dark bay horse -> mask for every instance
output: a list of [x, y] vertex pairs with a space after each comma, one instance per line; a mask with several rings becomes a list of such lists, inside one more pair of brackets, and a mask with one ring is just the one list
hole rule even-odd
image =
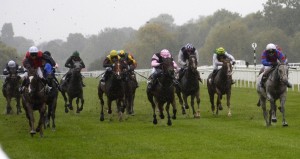
[[[259, 97], [261, 106], [263, 111], [263, 115], [266, 123], [266, 127], [271, 125], [271, 121], [273, 122], [277, 122], [276, 113], [277, 105], [276, 107], [276, 102], [279, 98], [280, 102], [280, 106], [279, 109], [282, 114], [282, 125], [284, 126], [288, 126], [288, 123], [286, 122], [285, 113], [285, 103], [286, 99], [287, 89], [286, 83], [288, 79], [288, 66], [285, 64], [278, 64], [274, 70], [270, 73], [268, 78], [266, 82], [265, 83], [265, 88], [261, 87], [260, 84], [261, 79], [263, 74], [260, 75], [257, 79], [257, 90]], [[269, 120], [266, 105], [266, 100], [270, 100]]]
[[[22, 95], [22, 104], [26, 112], [26, 117], [28, 118], [30, 127], [30, 133], [32, 137], [36, 132], [40, 132], [40, 136], [43, 137], [43, 129], [45, 116], [46, 108], [46, 102], [47, 98], [45, 86], [36, 72], [36, 69], [30, 69], [32, 70], [28, 70], [29, 86], [25, 87], [24, 91]], [[38, 110], [40, 115], [38, 125], [35, 131], [34, 126], [34, 113], [33, 115], [34, 110]]]
[[120, 62], [123, 63], [122, 69], [123, 68], [124, 68], [123, 70], [122, 77], [124, 85], [124, 92], [125, 94], [124, 103], [126, 110], [127, 114], [132, 115], [134, 115], [134, 105], [135, 93], [137, 86], [133, 72], [133, 71], [128, 69], [128, 65], [125, 60]]
[[159, 111], [160, 115], [159, 115], [161, 119], [164, 119], [163, 107], [166, 102], [166, 109], [165, 107], [168, 117], [168, 121], [167, 123], [170, 127], [172, 124], [171, 119], [169, 111], [170, 105], [171, 104], [173, 108], [173, 114], [172, 118], [176, 120], [176, 113], [177, 111], [175, 99], [175, 89], [173, 84], [174, 72], [173, 59], [171, 58], [163, 58], [163, 62], [161, 64], [162, 74], [158, 77], [157, 82], [158, 80], [157, 84], [154, 85], [152, 90], [147, 91], [147, 95], [148, 99], [152, 106], [153, 112], [153, 124], [157, 124], [156, 111], [156, 107], [157, 105]]
[[230, 101], [231, 95], [232, 75], [232, 65], [230, 61], [226, 59], [223, 59], [222, 61], [223, 63], [222, 68], [219, 70], [218, 71], [214, 78], [213, 83], [209, 82], [211, 81], [212, 72], [208, 77], [208, 80], [207, 85], [208, 91], [210, 98], [211, 107], [213, 114], [215, 114], [214, 95], [217, 94], [217, 101], [216, 103], [217, 107], [216, 111], [216, 115], [218, 115], [218, 111], [223, 109], [221, 102], [222, 96], [226, 94], [227, 99], [228, 115], [229, 116], [231, 116]]
[[49, 74], [46, 78], [48, 82], [52, 88], [51, 90], [47, 95], [47, 99], [46, 103], [48, 107], [48, 110], [46, 114], [47, 114], [46, 119], [46, 126], [49, 127], [50, 127], [51, 120], [52, 118], [52, 130], [55, 130], [56, 126], [55, 121], [55, 115], [57, 103], [58, 95], [58, 91], [57, 84], [54, 77], [56, 75], [52, 74]]
[[[187, 101], [188, 96], [192, 97], [191, 98], [191, 104], [193, 112], [194, 118], [200, 118], [200, 92], [199, 94], [200, 88], [198, 78], [198, 73], [199, 73], [197, 69], [197, 59], [195, 55], [190, 55], [188, 61], [188, 65], [187, 69], [184, 74], [180, 81], [180, 89], [177, 88], [176, 91], [179, 101], [182, 106], [183, 114], [185, 114], [185, 109], [189, 109], [189, 105]], [[198, 107], [198, 111], [196, 113], [194, 106], [194, 100], [196, 97]], [[182, 92], [183, 97], [183, 101], [182, 99], [181, 94]]]
[[108, 113], [110, 115], [112, 114], [112, 110], [111, 105], [113, 100], [114, 101], [115, 100], [117, 104], [117, 111], [119, 115], [119, 121], [120, 121], [124, 120], [122, 119], [124, 111], [124, 106], [123, 108], [124, 100], [124, 83], [122, 80], [122, 73], [123, 69], [122, 66], [123, 66], [119, 60], [116, 60], [113, 67], [112, 72], [109, 77], [105, 83], [106, 84], [102, 84], [100, 79], [98, 86], [98, 95], [100, 102], [101, 108], [100, 117], [100, 121], [104, 121], [104, 105], [103, 94], [105, 93], [107, 97]]
[[[76, 98], [76, 102], [77, 108], [76, 113], [81, 113], [79, 112], [83, 110], [84, 99], [83, 96], [83, 91], [82, 84], [81, 80], [82, 80], [81, 70], [83, 66], [79, 63], [81, 62], [75, 62], [74, 65], [75, 67], [71, 69], [71, 76], [69, 81], [66, 85], [62, 86], [61, 92], [65, 102], [65, 112], [68, 113], [70, 108], [71, 111], [73, 108], [72, 102], [74, 98]], [[62, 79], [60, 83], [62, 84], [64, 79]], [[81, 104], [79, 108], [79, 99]], [[67, 97], [66, 95], [67, 93]]]
[[22, 113], [20, 103], [21, 95], [18, 89], [19, 89], [20, 84], [21, 80], [21, 77], [19, 76], [16, 68], [12, 68], [10, 69], [10, 73], [6, 78], [6, 83], [7, 81], [5, 88], [3, 85], [2, 92], [5, 98], [7, 103], [6, 106], [6, 114], [10, 114], [12, 110], [11, 103], [12, 98], [15, 98], [16, 100], [17, 114]]

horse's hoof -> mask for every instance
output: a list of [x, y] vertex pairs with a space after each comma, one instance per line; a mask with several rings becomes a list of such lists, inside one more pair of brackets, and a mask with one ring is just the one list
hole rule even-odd
[[112, 112], [112, 110], [108, 110], [108, 114], [111, 114]]
[[230, 113], [228, 113], [228, 117], [231, 117], [233, 115]]
[[100, 121], [104, 121], [104, 117], [100, 117]]
[[32, 130], [30, 132], [31, 136], [32, 135], [36, 134], [36, 131]]
[[223, 108], [220, 104], [219, 109], [219, 110], [223, 110]]
[[287, 122], [283, 122], [282, 126], [285, 127], [289, 126], [288, 125], [288, 123]]
[[175, 115], [171, 117], [173, 118], [171, 119], [174, 119], [175, 121], [176, 117]]
[[274, 124], [275, 122], [276, 124], [277, 120], [276, 118], [272, 118], [271, 120]]
[[168, 120], [167, 124], [168, 126], [172, 126], [172, 124], [171, 120]]
[[153, 119], [153, 124], [156, 125], [157, 123], [157, 119]]
[[36, 132], [40, 132], [40, 128], [38, 128], [40, 127], [36, 128]]
[[65, 113], [68, 113], [69, 112], [68, 108], [65, 108]]
[[160, 115], [159, 115], [161, 119], [164, 119], [165, 116], [162, 114]]

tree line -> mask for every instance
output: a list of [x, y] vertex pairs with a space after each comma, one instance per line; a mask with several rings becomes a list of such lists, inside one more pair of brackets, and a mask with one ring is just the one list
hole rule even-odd
[[[237, 59], [248, 61], [251, 64], [253, 64], [253, 49], [251, 45], [254, 41], [259, 45], [256, 49], [258, 61], [260, 60], [260, 53], [264, 50], [266, 45], [271, 42], [279, 45], [287, 56], [290, 62], [300, 62], [300, 57], [296, 54], [300, 48], [299, 42], [300, 40], [300, 17], [300, 2], [297, 0], [284, 0], [278, 1], [268, 0], [263, 6], [263, 10], [252, 13], [243, 17], [239, 14], [223, 9], [216, 11], [213, 15], [205, 16], [199, 16], [198, 19], [188, 21], [184, 24], [179, 26], [174, 23], [174, 18], [168, 14], [162, 14], [149, 20], [142, 26], [136, 30], [132, 28], [106, 28], [102, 30], [96, 35], [84, 36], [80, 33], [70, 33], [66, 41], [57, 39], [39, 44], [37, 47], [43, 51], [49, 50], [60, 67], [60, 71], [65, 71], [64, 64], [66, 60], [75, 50], [79, 51], [89, 71], [103, 69], [102, 62], [112, 49], [118, 50], [122, 49], [133, 54], [138, 63], [138, 69], [150, 68], [150, 62], [153, 54], [165, 48], [170, 50], [176, 62], [179, 49], [187, 43], [191, 43], [198, 49], [200, 56], [199, 65], [211, 65], [212, 61], [212, 55], [216, 47], [222, 46]], [[14, 37], [13, 27], [11, 23], [6, 23], [2, 26], [0, 41], [0, 58], [1, 66], [4, 67], [5, 63], [10, 59], [14, 59], [18, 62], [20, 62], [30, 46], [35, 45], [32, 40], [21, 37]]]

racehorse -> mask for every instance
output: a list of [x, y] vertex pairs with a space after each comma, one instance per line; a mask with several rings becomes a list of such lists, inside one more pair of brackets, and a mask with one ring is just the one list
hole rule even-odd
[[[180, 81], [180, 86], [182, 87], [176, 89], [176, 93], [179, 99], [180, 104], [182, 105], [182, 110], [184, 115], [186, 113], [185, 110], [189, 108], [189, 105], [187, 101], [188, 96], [191, 96], [191, 104], [193, 112], [194, 118], [199, 118], [200, 116], [200, 96], [199, 92], [200, 88], [198, 80], [197, 60], [196, 56], [194, 55], [190, 55], [188, 61], [188, 66], [183, 76]], [[198, 111], [196, 113], [194, 106], [194, 100], [196, 96], [196, 98], [198, 107]], [[183, 101], [182, 99], [181, 94], [182, 92], [183, 97]]]
[[18, 89], [19, 89], [20, 84], [21, 80], [21, 77], [19, 76], [16, 68], [12, 68], [10, 69], [10, 73], [6, 78], [6, 86], [3, 86], [2, 91], [3, 94], [5, 98], [7, 103], [6, 108], [6, 114], [10, 114], [12, 110], [11, 103], [12, 98], [15, 98], [16, 100], [17, 114], [22, 113], [20, 103], [21, 95]]
[[118, 60], [116, 60], [112, 69], [112, 71], [109, 77], [105, 83], [106, 84], [102, 84], [101, 80], [99, 81], [98, 88], [98, 95], [100, 102], [101, 108], [100, 117], [100, 121], [104, 121], [104, 111], [103, 113], [104, 105], [103, 94], [105, 93], [107, 97], [108, 113], [109, 115], [112, 114], [112, 109], [111, 107], [112, 101], [116, 100], [117, 105], [117, 109], [119, 116], [119, 121], [120, 121], [124, 120], [122, 118], [124, 111], [124, 106], [123, 108], [124, 100], [124, 84], [122, 80], [122, 70], [123, 70], [121, 62]]
[[232, 75], [232, 65], [230, 61], [226, 59], [222, 59], [221, 62], [223, 62], [222, 68], [218, 70], [213, 81], [213, 83], [211, 83], [211, 79], [212, 73], [208, 76], [208, 80], [207, 84], [208, 92], [210, 97], [211, 109], [213, 113], [214, 114], [215, 114], [214, 95], [217, 94], [217, 98], [216, 107], [217, 107], [216, 111], [216, 115], [218, 115], [218, 111], [223, 109], [221, 102], [222, 98], [222, 96], [226, 94], [227, 100], [228, 114], [226, 115], [231, 116], [232, 114], [231, 115], [230, 102], [231, 95]]
[[[280, 107], [278, 108], [282, 114], [282, 125], [284, 126], [288, 126], [288, 123], [286, 122], [285, 113], [285, 103], [286, 99], [287, 89], [286, 83], [288, 79], [288, 66], [285, 64], [278, 64], [273, 71], [269, 74], [268, 78], [265, 83], [265, 88], [261, 87], [260, 82], [263, 75], [262, 73], [257, 79], [257, 90], [259, 97], [260, 102], [263, 111], [263, 115], [266, 123], [266, 127], [271, 125], [271, 121], [273, 122], [277, 122], [276, 113], [277, 106], [276, 105], [276, 100], [280, 99]], [[266, 105], [266, 100], [270, 100], [269, 120], [268, 117]]]
[[[47, 98], [45, 85], [43, 83], [40, 78], [37, 74], [36, 69], [30, 69], [29, 71], [28, 69], [29, 86], [25, 87], [25, 88], [22, 95], [22, 104], [26, 112], [26, 117], [28, 118], [30, 127], [30, 133], [32, 137], [36, 132], [40, 132], [40, 136], [43, 137], [43, 128], [45, 116], [46, 108], [46, 102]], [[40, 115], [39, 120], [38, 126], [37, 126], [35, 131], [34, 127], [34, 116], [33, 112], [34, 110], [38, 110]]]
[[173, 59], [171, 58], [163, 58], [163, 62], [160, 65], [162, 70], [162, 74], [158, 77], [157, 82], [153, 87], [153, 89], [149, 90], [147, 90], [147, 95], [148, 99], [152, 106], [153, 112], [153, 124], [157, 124], [156, 111], [156, 107], [157, 105], [159, 111], [160, 115], [159, 115], [161, 119], [164, 119], [163, 107], [166, 102], [166, 110], [168, 117], [168, 121], [167, 123], [170, 127], [172, 124], [171, 119], [169, 111], [170, 104], [172, 105], [173, 109], [173, 114], [172, 119], [176, 119], [176, 114], [177, 110], [176, 106], [175, 97], [174, 92], [175, 94], [173, 80], [174, 76], [174, 72]]
[[[83, 110], [84, 99], [83, 96], [82, 79], [81, 70], [83, 66], [79, 63], [81, 62], [75, 62], [74, 64], [74, 68], [71, 69], [71, 76], [67, 84], [63, 86], [62, 85], [64, 79], [61, 80], [61, 92], [65, 102], [65, 113], [68, 113], [70, 108], [70, 110], [73, 110], [73, 107], [72, 102], [74, 98], [76, 98], [76, 102], [77, 108], [76, 113], [81, 113], [79, 112]], [[79, 99], [81, 104], [79, 108]], [[67, 93], [67, 97], [66, 95]]]
[[137, 83], [136, 83], [134, 75], [132, 71], [128, 69], [128, 65], [125, 60], [120, 62], [123, 63], [122, 69], [123, 68], [124, 68], [123, 70], [122, 77], [124, 85], [124, 92], [125, 94], [124, 103], [126, 110], [127, 114], [134, 115], [134, 104], [135, 92], [137, 87]]
[[55, 115], [57, 103], [58, 95], [58, 91], [57, 84], [55, 80], [54, 74], [49, 74], [46, 79], [52, 88], [48, 95], [46, 103], [48, 107], [48, 110], [46, 114], [47, 114], [46, 119], [46, 126], [49, 127], [50, 127], [50, 121], [52, 118], [52, 130], [55, 130], [56, 126], [55, 121]]

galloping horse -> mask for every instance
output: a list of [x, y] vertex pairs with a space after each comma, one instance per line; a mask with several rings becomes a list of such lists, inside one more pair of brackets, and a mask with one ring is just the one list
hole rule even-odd
[[[28, 72], [29, 82], [29, 86], [25, 87], [24, 91], [22, 95], [22, 104], [26, 112], [26, 117], [28, 118], [30, 127], [30, 133], [32, 137], [36, 132], [40, 132], [40, 136], [43, 137], [43, 128], [45, 116], [46, 108], [46, 102], [47, 98], [46, 91], [45, 87], [39, 76], [37, 74], [36, 69], [29, 69]], [[34, 110], [38, 110], [40, 115], [39, 120], [38, 127], [37, 125], [36, 130], [34, 130], [34, 116], [33, 112]]]
[[[187, 101], [188, 96], [191, 96], [191, 104], [193, 112], [194, 118], [199, 118], [200, 116], [200, 101], [199, 88], [200, 90], [198, 79], [197, 60], [196, 56], [194, 55], [190, 55], [188, 61], [188, 67], [180, 81], [181, 89], [176, 88], [176, 92], [179, 99], [180, 104], [182, 105], [182, 110], [184, 115], [186, 113], [185, 110], [189, 108], [189, 105]], [[196, 98], [198, 107], [198, 111], [196, 113], [194, 106], [194, 100], [196, 96]], [[183, 95], [183, 99], [182, 101], [181, 92]]]
[[49, 74], [46, 79], [52, 88], [48, 95], [46, 103], [48, 107], [47, 115], [46, 119], [46, 123], [47, 127], [50, 127], [50, 121], [52, 118], [52, 130], [55, 130], [56, 127], [55, 122], [55, 115], [57, 103], [58, 95], [58, 90], [56, 82], [54, 78], [55, 75], [53, 74]]
[[163, 58], [163, 62], [161, 64], [162, 74], [157, 78], [158, 83], [154, 86], [152, 90], [147, 91], [147, 96], [152, 106], [153, 112], [153, 124], [157, 124], [156, 111], [156, 105], [158, 108], [160, 113], [159, 117], [164, 120], [163, 107], [166, 102], [166, 109], [168, 117], [168, 121], [167, 123], [170, 127], [172, 124], [170, 117], [169, 108], [171, 103], [173, 110], [173, 114], [172, 118], [176, 120], [176, 114], [177, 110], [176, 105], [174, 91], [174, 87], [173, 82], [174, 72], [173, 59], [171, 58]]
[[132, 71], [130, 70], [128, 70], [128, 65], [125, 60], [120, 62], [123, 63], [123, 67], [121, 68], [125, 68], [123, 70], [122, 77], [124, 85], [124, 90], [125, 96], [124, 103], [126, 108], [126, 112], [131, 115], [134, 115], [134, 108], [133, 110], [134, 104], [135, 92], [137, 87], [137, 83], [136, 82]]
[[100, 116], [100, 121], [104, 121], [104, 111], [103, 113], [104, 105], [103, 94], [105, 93], [107, 97], [108, 113], [108, 114], [112, 114], [112, 110], [111, 107], [112, 101], [116, 100], [117, 105], [117, 109], [119, 116], [119, 122], [120, 120], [121, 122], [124, 111], [124, 108], [122, 104], [124, 103], [124, 84], [122, 80], [122, 69], [123, 71], [122, 65], [119, 60], [116, 60], [114, 64], [114, 66], [112, 72], [110, 76], [105, 83], [106, 84], [102, 84], [100, 80], [99, 82], [98, 89], [98, 96], [100, 100], [101, 109]]
[[21, 95], [19, 91], [18, 90], [20, 85], [21, 77], [19, 76], [16, 68], [12, 68], [10, 69], [10, 73], [6, 78], [6, 82], [7, 80], [6, 86], [2, 88], [2, 92], [4, 96], [6, 99], [7, 104], [6, 107], [6, 114], [10, 114], [12, 109], [11, 104], [11, 99], [14, 98], [16, 99], [17, 114], [21, 113], [22, 112], [21, 110], [20, 103]]
[[[257, 79], [257, 91], [259, 95], [260, 101], [261, 106], [263, 111], [263, 115], [266, 123], [266, 127], [271, 125], [271, 121], [273, 122], [277, 122], [276, 115], [276, 100], [280, 99], [280, 105], [279, 109], [282, 114], [282, 125], [284, 126], [288, 126], [288, 123], [286, 122], [285, 115], [285, 110], [286, 92], [287, 88], [286, 83], [288, 79], [288, 66], [285, 64], [278, 64], [275, 69], [271, 72], [266, 82], [265, 83], [265, 88], [260, 87], [260, 82], [263, 74], [260, 75]], [[269, 118], [268, 120], [268, 116], [266, 108], [266, 100], [269, 100], [270, 102]]]
[[[82, 84], [81, 80], [82, 80], [81, 70], [83, 66], [79, 63], [81, 62], [75, 62], [74, 64], [74, 68], [71, 69], [71, 76], [68, 83], [64, 86], [62, 86], [62, 88], [61, 92], [65, 102], [65, 112], [67, 113], [69, 112], [68, 108], [71, 110], [73, 110], [72, 102], [75, 97], [76, 99], [77, 110], [76, 113], [81, 113], [79, 112], [83, 110], [84, 99], [83, 96], [83, 91]], [[79, 101], [80, 99], [81, 104], [79, 108]], [[62, 79], [61, 82], [62, 85], [64, 79]], [[68, 98], [66, 95], [67, 92]]]
[[217, 94], [217, 101], [216, 103], [217, 107], [216, 111], [216, 115], [218, 115], [218, 111], [223, 109], [221, 102], [222, 96], [226, 94], [227, 99], [228, 115], [229, 116], [231, 116], [230, 101], [231, 94], [232, 74], [232, 65], [230, 61], [226, 59], [223, 59], [222, 61], [223, 63], [222, 68], [219, 70], [218, 71], [213, 81], [215, 81], [213, 83], [209, 82], [211, 79], [212, 73], [208, 76], [208, 80], [207, 85], [208, 91], [210, 98], [211, 107], [213, 114], [215, 114], [214, 95], [215, 94]]

